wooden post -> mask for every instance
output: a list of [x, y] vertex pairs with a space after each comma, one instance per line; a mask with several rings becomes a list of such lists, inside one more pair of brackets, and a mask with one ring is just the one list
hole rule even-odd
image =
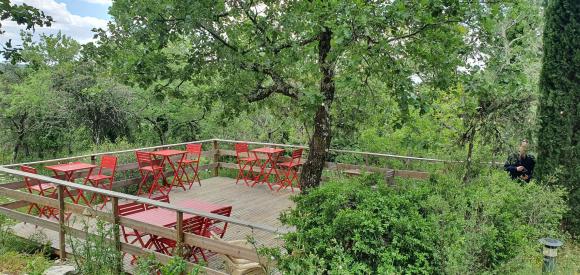
[[[113, 197], [111, 198], [112, 206], [113, 222], [114, 224], [113, 228], [114, 240], [115, 246], [117, 251], [122, 255], [121, 246], [120, 236], [119, 223], [120, 223], [119, 212], [118, 198], [117, 197]], [[117, 274], [121, 274], [122, 272], [123, 258], [121, 256], [115, 266]]]
[[59, 205], [59, 255], [61, 260], [65, 260], [66, 256], [65, 243], [65, 204], [64, 200], [65, 196], [64, 190], [65, 186], [59, 185], [57, 186]]
[[214, 169], [213, 174], [214, 177], [218, 177], [219, 175], [219, 156], [220, 158], [219, 149], [219, 145], [217, 140], [213, 140], [213, 151], [214, 149], [213, 163], [217, 165], [216, 166]]
[[369, 156], [370, 155], [366, 154], [364, 156], [365, 167], [365, 171], [367, 171], [369, 166]]
[[183, 227], [183, 212], [179, 211], [177, 211], [177, 215], [176, 234], [177, 234], [176, 239], [176, 247], [177, 251], [176, 255], [179, 257], [183, 257], [183, 244], [184, 240]]
[[91, 164], [95, 165], [96, 163], [96, 156], [94, 155], [92, 155], [90, 159], [91, 159]]

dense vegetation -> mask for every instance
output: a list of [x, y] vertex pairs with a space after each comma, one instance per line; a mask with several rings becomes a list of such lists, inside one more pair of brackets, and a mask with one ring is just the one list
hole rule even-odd
[[460, 174], [434, 177], [428, 182], [406, 182], [395, 188], [389, 187], [376, 177], [369, 177], [358, 180], [344, 180], [328, 183], [305, 196], [296, 197], [296, 208], [283, 215], [282, 221], [297, 228], [297, 232], [285, 236], [286, 244], [284, 254], [278, 256], [280, 265], [287, 273], [298, 274], [399, 274], [403, 273], [420, 274], [478, 274], [491, 271], [505, 274], [519, 270], [529, 262], [520, 260], [537, 246], [537, 239], [546, 235], [557, 235], [557, 226], [565, 211], [564, 192], [532, 183], [524, 186], [505, 177], [503, 173], [486, 171], [467, 186], [462, 183]]
[[580, 234], [580, 161], [580, 112], [578, 108], [580, 96], [580, 4], [576, 1], [550, 1], [546, 13], [546, 25], [544, 39], [544, 59], [540, 81], [541, 92], [539, 110], [540, 129], [538, 135], [539, 147], [538, 171], [547, 180], [551, 177], [557, 178], [557, 183], [569, 188], [569, 204], [571, 208], [566, 218], [570, 227], [576, 234]]
[[[301, 181], [310, 192], [295, 198], [297, 207], [282, 216], [283, 222], [298, 229], [285, 237], [285, 249], [272, 252], [282, 271], [295, 274], [342, 273], [507, 273], [523, 269], [537, 258], [537, 239], [548, 235], [567, 239], [578, 234], [578, 101], [579, 5], [573, 0], [547, 1], [545, 21], [543, 1], [393, 1], [389, 4], [360, 1], [191, 1], [140, 1], [116, 0], [110, 10], [112, 18], [107, 30], [95, 30], [96, 41], [83, 45], [64, 35], [42, 35], [38, 41], [23, 31], [21, 46], [3, 51], [11, 61], [0, 65], [0, 163], [48, 158], [110, 148], [172, 143], [215, 137], [310, 145]], [[327, 154], [328, 147], [376, 152], [383, 152], [464, 161], [456, 166], [414, 167], [434, 174], [429, 181], [403, 180], [388, 188], [378, 178], [334, 179], [318, 188], [324, 160], [361, 164], [365, 161], [354, 156]], [[523, 138], [531, 140], [532, 153], [538, 152], [538, 177], [529, 184], [513, 181], [493, 163], [502, 162]], [[1, 16], [37, 25], [50, 24], [52, 19], [32, 7], [11, 5], [5, 0], [0, 3], [13, 11]], [[371, 165], [399, 168], [401, 163], [370, 159]], [[143, 267], [158, 266], [144, 259]], [[566, 225], [567, 233], [560, 232], [560, 225]]]

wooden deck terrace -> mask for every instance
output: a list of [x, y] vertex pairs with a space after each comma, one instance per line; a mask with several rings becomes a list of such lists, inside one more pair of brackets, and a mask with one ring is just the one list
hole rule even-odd
[[[175, 240], [180, 244], [189, 244], [219, 253], [262, 263], [268, 261], [256, 253], [256, 249], [230, 244], [227, 240], [254, 239], [257, 246], [276, 247], [282, 244], [280, 236], [294, 229], [282, 226], [278, 219], [280, 213], [292, 207], [291, 196], [298, 193], [285, 188], [278, 192], [270, 190], [266, 184], [259, 184], [254, 187], [245, 186], [242, 181], [238, 184], [231, 177], [236, 175], [238, 166], [235, 162], [235, 152], [232, 147], [237, 141], [213, 139], [208, 140], [86, 155], [73, 157], [0, 166], [0, 172], [8, 176], [0, 185], [0, 195], [9, 198], [10, 202], [0, 205], [0, 212], [19, 222], [14, 228], [17, 234], [24, 237], [29, 237], [40, 232], [48, 238], [61, 258], [67, 257], [67, 253], [72, 253], [71, 239], [86, 239], [88, 234], [95, 234], [92, 229], [87, 232], [82, 229], [86, 223], [93, 229], [97, 217], [111, 225], [121, 225]], [[204, 148], [203, 159], [199, 171], [204, 171], [201, 186], [194, 184], [190, 190], [184, 191], [178, 188], [171, 190], [169, 204], [127, 194], [140, 180], [133, 152], [140, 150], [153, 150], [163, 148], [180, 148], [189, 143], [202, 143]], [[60, 180], [43, 175], [28, 174], [15, 169], [19, 166], [26, 164], [42, 169], [45, 165], [75, 161], [97, 163], [98, 157], [103, 155], [116, 155], [119, 159], [114, 187], [112, 191]], [[405, 162], [456, 163], [451, 161], [342, 150], [330, 150], [336, 154], [351, 154], [360, 155], [366, 164], [361, 165], [326, 162], [325, 169], [331, 171], [346, 171], [352, 175], [361, 171], [383, 174], [392, 184], [397, 177], [424, 179], [429, 177], [429, 173], [420, 171], [400, 170], [368, 165], [370, 158], [387, 158]], [[127, 201], [134, 201], [175, 211], [178, 218], [178, 223], [175, 229], [154, 226], [128, 219], [118, 215], [118, 205]], [[223, 240], [215, 240], [182, 232], [182, 218], [184, 213], [202, 216], [228, 222], [228, 230]], [[77, 189], [102, 194], [111, 198], [111, 202], [102, 210], [67, 202], [63, 191], [65, 187], [73, 190]], [[173, 203], [188, 199], [194, 199], [213, 203], [233, 206], [231, 218], [191, 209], [177, 207]], [[57, 185], [60, 196], [56, 199], [30, 194], [24, 190], [23, 176], [34, 178]], [[153, 254], [161, 263], [167, 263], [171, 257], [122, 242], [118, 234], [110, 240], [120, 251], [135, 255]], [[31, 202], [60, 209], [60, 219], [47, 219], [25, 214], [21, 210]], [[207, 274], [224, 274], [219, 257], [213, 257], [203, 269]], [[287, 149], [300, 148], [307, 148], [303, 146], [253, 142], [245, 142], [255, 147], [274, 146]], [[73, 212], [72, 217], [65, 223], [64, 212]], [[125, 264], [125, 271], [131, 271], [131, 267]], [[77, 177], [84, 177], [84, 173], [78, 173]], [[189, 264], [188, 268], [193, 268], [195, 264]]]

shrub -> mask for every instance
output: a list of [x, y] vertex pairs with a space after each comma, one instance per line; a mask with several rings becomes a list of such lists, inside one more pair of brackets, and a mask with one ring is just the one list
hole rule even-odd
[[438, 273], [476, 273], [495, 270], [535, 244], [540, 236], [557, 235], [557, 227], [565, 208], [563, 199], [564, 190], [552, 189], [533, 183], [523, 185], [508, 179], [503, 172], [485, 172], [479, 174], [470, 184], [464, 185], [459, 176], [449, 174], [426, 181], [401, 180], [395, 188], [380, 184], [378, 189], [371, 189], [368, 178], [334, 180], [302, 196], [295, 197], [296, 207], [281, 216], [282, 223], [296, 227], [296, 232], [285, 235], [285, 250], [273, 252], [280, 269], [291, 274], [310, 274], [327, 273], [331, 274]]
[[[71, 245], [74, 263], [79, 273], [85, 275], [116, 274], [121, 267], [122, 263], [122, 254], [116, 248], [112, 240], [114, 235], [119, 233], [119, 227], [111, 226], [98, 218], [95, 225], [90, 225], [85, 221], [84, 231], [86, 232], [87, 240], [76, 240], [71, 237], [69, 242]], [[90, 227], [95, 227], [95, 232], [88, 231]]]

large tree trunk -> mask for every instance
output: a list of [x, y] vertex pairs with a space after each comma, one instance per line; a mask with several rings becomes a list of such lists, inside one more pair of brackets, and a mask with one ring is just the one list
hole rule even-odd
[[322, 76], [320, 87], [320, 91], [324, 98], [323, 103], [319, 106], [314, 119], [314, 132], [310, 141], [308, 158], [303, 167], [300, 179], [300, 183], [304, 192], [308, 192], [308, 189], [319, 186], [322, 173], [326, 159], [327, 151], [330, 148], [331, 136], [330, 108], [333, 101], [335, 92], [334, 75], [334, 62], [327, 59], [331, 48], [332, 31], [327, 28], [319, 36], [319, 43], [318, 47], [319, 51], [319, 65]]

